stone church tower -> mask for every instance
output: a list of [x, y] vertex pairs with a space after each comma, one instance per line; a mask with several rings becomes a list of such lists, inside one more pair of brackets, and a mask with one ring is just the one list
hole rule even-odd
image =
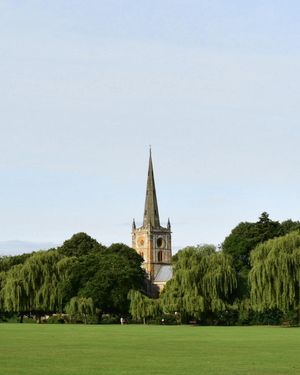
[[135, 222], [133, 219], [132, 232], [132, 246], [144, 259], [144, 263], [143, 265], [151, 282], [158, 285], [161, 290], [164, 285], [171, 277], [171, 259], [172, 255], [171, 246], [171, 227], [169, 219], [166, 228], [161, 226], [160, 223], [157, 199], [155, 185], [152, 160], [151, 149], [150, 152], [147, 183], [143, 223], [143, 224], [140, 228], [136, 228]]

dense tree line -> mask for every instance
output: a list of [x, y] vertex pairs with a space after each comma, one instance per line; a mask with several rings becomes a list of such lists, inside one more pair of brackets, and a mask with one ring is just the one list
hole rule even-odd
[[255, 223], [244, 222], [235, 227], [227, 238], [218, 252], [213, 245], [194, 246], [182, 249], [173, 258], [173, 278], [167, 284], [155, 307], [150, 299], [138, 292], [132, 292], [130, 310], [133, 316], [140, 321], [153, 320], [155, 310], [160, 317], [173, 316], [173, 322], [200, 322], [204, 324], [277, 324], [282, 323], [293, 324], [300, 319], [300, 223], [288, 220], [281, 223], [270, 219], [268, 214], [264, 212]]
[[30, 254], [12, 257], [4, 257], [0, 259], [0, 309], [2, 316], [8, 313], [18, 313], [22, 322], [23, 315], [34, 315], [38, 320], [46, 314], [61, 313], [67, 312], [78, 320], [87, 321], [87, 315], [96, 315], [99, 321], [103, 313], [120, 314], [126, 313], [129, 307], [128, 292], [133, 289], [142, 290], [144, 286], [144, 272], [141, 266], [143, 259], [132, 249], [123, 244], [114, 244], [109, 247], [105, 247], [84, 233], [78, 233], [60, 247], [46, 251], [41, 251]]
[[274, 324], [299, 322], [300, 316], [300, 223], [289, 220], [281, 222], [271, 220], [266, 212], [262, 214], [256, 223], [243, 222], [236, 226], [224, 241], [220, 250], [211, 245], [189, 246], [179, 251], [173, 258], [173, 277], [167, 284], [161, 295], [155, 299], [145, 293], [145, 273], [142, 267], [143, 259], [132, 249], [121, 243], [105, 247], [85, 233], [78, 233], [58, 248], [21, 255], [0, 258], [0, 316], [4, 319], [13, 314], [18, 314], [20, 321], [26, 316], [33, 316], [39, 321], [43, 316], [55, 314], [73, 322], [101, 322], [104, 316], [128, 317], [137, 322], [153, 322], [165, 324], [193, 323], [230, 325], [237, 324]]

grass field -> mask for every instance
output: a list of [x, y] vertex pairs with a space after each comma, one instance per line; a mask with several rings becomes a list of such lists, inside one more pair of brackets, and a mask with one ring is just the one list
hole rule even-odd
[[0, 324], [0, 375], [46, 375], [53, 374], [57, 375], [142, 374], [164, 374], [181, 375], [206, 374], [235, 375], [249, 374], [253, 375], [300, 374], [300, 329], [294, 328], [266, 327], [198, 327], [180, 326], [92, 325], [88, 326], [77, 325]]

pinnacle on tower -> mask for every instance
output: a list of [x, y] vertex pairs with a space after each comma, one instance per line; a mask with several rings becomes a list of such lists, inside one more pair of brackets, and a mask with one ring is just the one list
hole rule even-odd
[[135, 218], [134, 220], [133, 218], [132, 229], [133, 230], [137, 229], [136, 228]]
[[150, 226], [154, 228], [160, 228], [160, 224], [158, 208], [156, 193], [152, 161], [151, 148], [150, 149], [149, 162], [148, 173], [147, 184], [145, 204], [144, 214], [143, 227]]

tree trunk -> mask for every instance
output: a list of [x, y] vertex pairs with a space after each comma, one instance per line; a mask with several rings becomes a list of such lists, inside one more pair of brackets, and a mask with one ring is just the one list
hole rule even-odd
[[23, 323], [24, 314], [20, 314], [20, 323]]

